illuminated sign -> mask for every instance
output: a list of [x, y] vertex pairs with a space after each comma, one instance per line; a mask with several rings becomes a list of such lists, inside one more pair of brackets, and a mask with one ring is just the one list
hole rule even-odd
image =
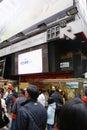
[[42, 49], [39, 49], [32, 51], [21, 54], [18, 55], [18, 74], [25, 74], [38, 73], [42, 72], [42, 68], [43, 70], [42, 65]]
[[66, 85], [66, 87], [70, 89], [71, 88], [72, 89], [80, 87], [79, 86], [78, 82], [67, 82]]
[[70, 63], [68, 62], [63, 62], [61, 63], [60, 64], [60, 68], [63, 68], [70, 67]]

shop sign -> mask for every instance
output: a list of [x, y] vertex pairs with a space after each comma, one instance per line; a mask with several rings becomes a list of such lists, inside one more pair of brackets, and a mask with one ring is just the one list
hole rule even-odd
[[63, 68], [70, 67], [69, 62], [64, 62], [60, 63], [60, 68]]
[[58, 38], [58, 39], [63, 38], [64, 38], [65, 35], [71, 39], [75, 39], [76, 38], [75, 35], [70, 31], [72, 30], [71, 27], [67, 26], [67, 22], [68, 23], [72, 21], [76, 19], [75, 18], [74, 16], [70, 17], [72, 16], [69, 17], [58, 22], [57, 25], [54, 26], [49, 28], [48, 30], [47, 28], [47, 41], [54, 40]]
[[66, 20], [64, 20], [60, 22], [59, 21], [58, 25], [55, 26], [48, 29], [47, 32], [47, 40], [55, 39], [55, 38], [59, 37], [60, 29], [60, 27], [65, 27], [66, 25]]
[[72, 89], [78, 88], [79, 85], [78, 82], [67, 82], [66, 85], [67, 88]]

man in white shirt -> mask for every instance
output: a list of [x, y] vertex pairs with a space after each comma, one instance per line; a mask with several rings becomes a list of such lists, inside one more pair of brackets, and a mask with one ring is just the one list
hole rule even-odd
[[38, 99], [37, 99], [39, 103], [41, 103], [45, 108], [46, 106], [46, 90], [44, 88], [41, 93], [38, 97]]

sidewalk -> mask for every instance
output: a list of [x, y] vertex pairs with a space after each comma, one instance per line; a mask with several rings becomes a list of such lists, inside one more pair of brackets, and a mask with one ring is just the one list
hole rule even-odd
[[[8, 129], [4, 127], [5, 128], [0, 129], [1, 130], [10, 130]], [[53, 129], [54, 130], [58, 130], [55, 126]], [[47, 130], [47, 129], [46, 128], [46, 130]]]
[[54, 127], [53, 130], [58, 130], [58, 128]]
[[[58, 128], [54, 127], [53, 130], [58, 130]], [[47, 130], [47, 128], [45, 129]]]
[[6, 127], [4, 127], [0, 129], [1, 130], [10, 130]]

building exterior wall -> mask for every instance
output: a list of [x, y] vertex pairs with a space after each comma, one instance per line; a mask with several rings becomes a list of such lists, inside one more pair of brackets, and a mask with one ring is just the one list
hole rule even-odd
[[[76, 43], [78, 40], [80, 43], [85, 39], [81, 39], [81, 41], [79, 41], [77, 36], [76, 34], [81, 33], [83, 33], [87, 38], [87, 32], [86, 28], [87, 26], [86, 21], [87, 23], [86, 19], [83, 20], [84, 15], [83, 17], [83, 12], [87, 13], [86, 12], [85, 10], [84, 11], [81, 5], [82, 3], [77, 0], [75, 2], [75, 7], [77, 7], [78, 13], [74, 14], [74, 16], [71, 15], [71, 16], [65, 16], [59, 19], [54, 20], [56, 21], [52, 21], [52, 22], [47, 24], [47, 28], [42, 32], [42, 31], [38, 34], [33, 35], [29, 38], [23, 40], [15, 43], [9, 46], [5, 47], [1, 49], [0, 50], [0, 57], [2, 60], [2, 57], [9, 57], [9, 55], [11, 56], [10, 59], [11, 72], [9, 71], [8, 70], [10, 76], [13, 75], [18, 75], [17, 71], [17, 56], [16, 58], [14, 57], [18, 55], [18, 53], [22, 53], [24, 51], [28, 52], [27, 51], [27, 50], [31, 51], [38, 46], [40, 47], [41, 46], [44, 44], [48, 44], [48, 53], [45, 58], [44, 63], [44, 65], [47, 60], [47, 68], [46, 67], [44, 68], [48, 70], [44, 72], [51, 73], [59, 73], [61, 72], [66, 73], [68, 71], [74, 76], [79, 77], [77, 76], [82, 76], [83, 72], [82, 67], [82, 58], [80, 55], [79, 61], [81, 64], [79, 73], [77, 73], [74, 67], [76, 65], [72, 65], [71, 69], [63, 71], [60, 69], [61, 55], [62, 53], [63, 55], [63, 50], [56, 50], [59, 49], [54, 46], [51, 47], [50, 44], [51, 43], [55, 41], [56, 44], [59, 44], [60, 40], [65, 39], [66, 42], [64, 43], [69, 42], [66, 40], [70, 40], [70, 42], [74, 41], [77, 37], [77, 39]], [[47, 39], [48, 32], [48, 29], [52, 28], [51, 30], [55, 28], [55, 26], [58, 26], [59, 31], [57, 36], [50, 40]], [[73, 50], [69, 50], [66, 52], [74, 52], [75, 46], [73, 48]], [[56, 30], [52, 32], [49, 32], [54, 35]], [[73, 64], [73, 58], [76, 56], [74, 55], [71, 59]], [[67, 19], [67, 17], [71, 20], [68, 21], [65, 19]], [[82, 51], [81, 49], [78, 48], [78, 52], [79, 52], [80, 49]], [[45, 53], [46, 49], [45, 51], [44, 49], [44, 55]], [[78, 64], [74, 63], [78, 66], [79, 68]], [[63, 49], [65, 45], [66, 44], [64, 44]], [[66, 21], [65, 23], [63, 22]], [[64, 26], [62, 25], [65, 24]], [[77, 51], [76, 49], [75, 52]], [[87, 8], [83, 8], [85, 9]], [[62, 13], [64, 13], [63, 11]], [[74, 44], [74, 42], [72, 43]], [[82, 52], [80, 53], [82, 54]], [[48, 56], [48, 60], [47, 58]], [[58, 58], [58, 62], [57, 60]], [[87, 6], [87, 3], [86, 4]]]

